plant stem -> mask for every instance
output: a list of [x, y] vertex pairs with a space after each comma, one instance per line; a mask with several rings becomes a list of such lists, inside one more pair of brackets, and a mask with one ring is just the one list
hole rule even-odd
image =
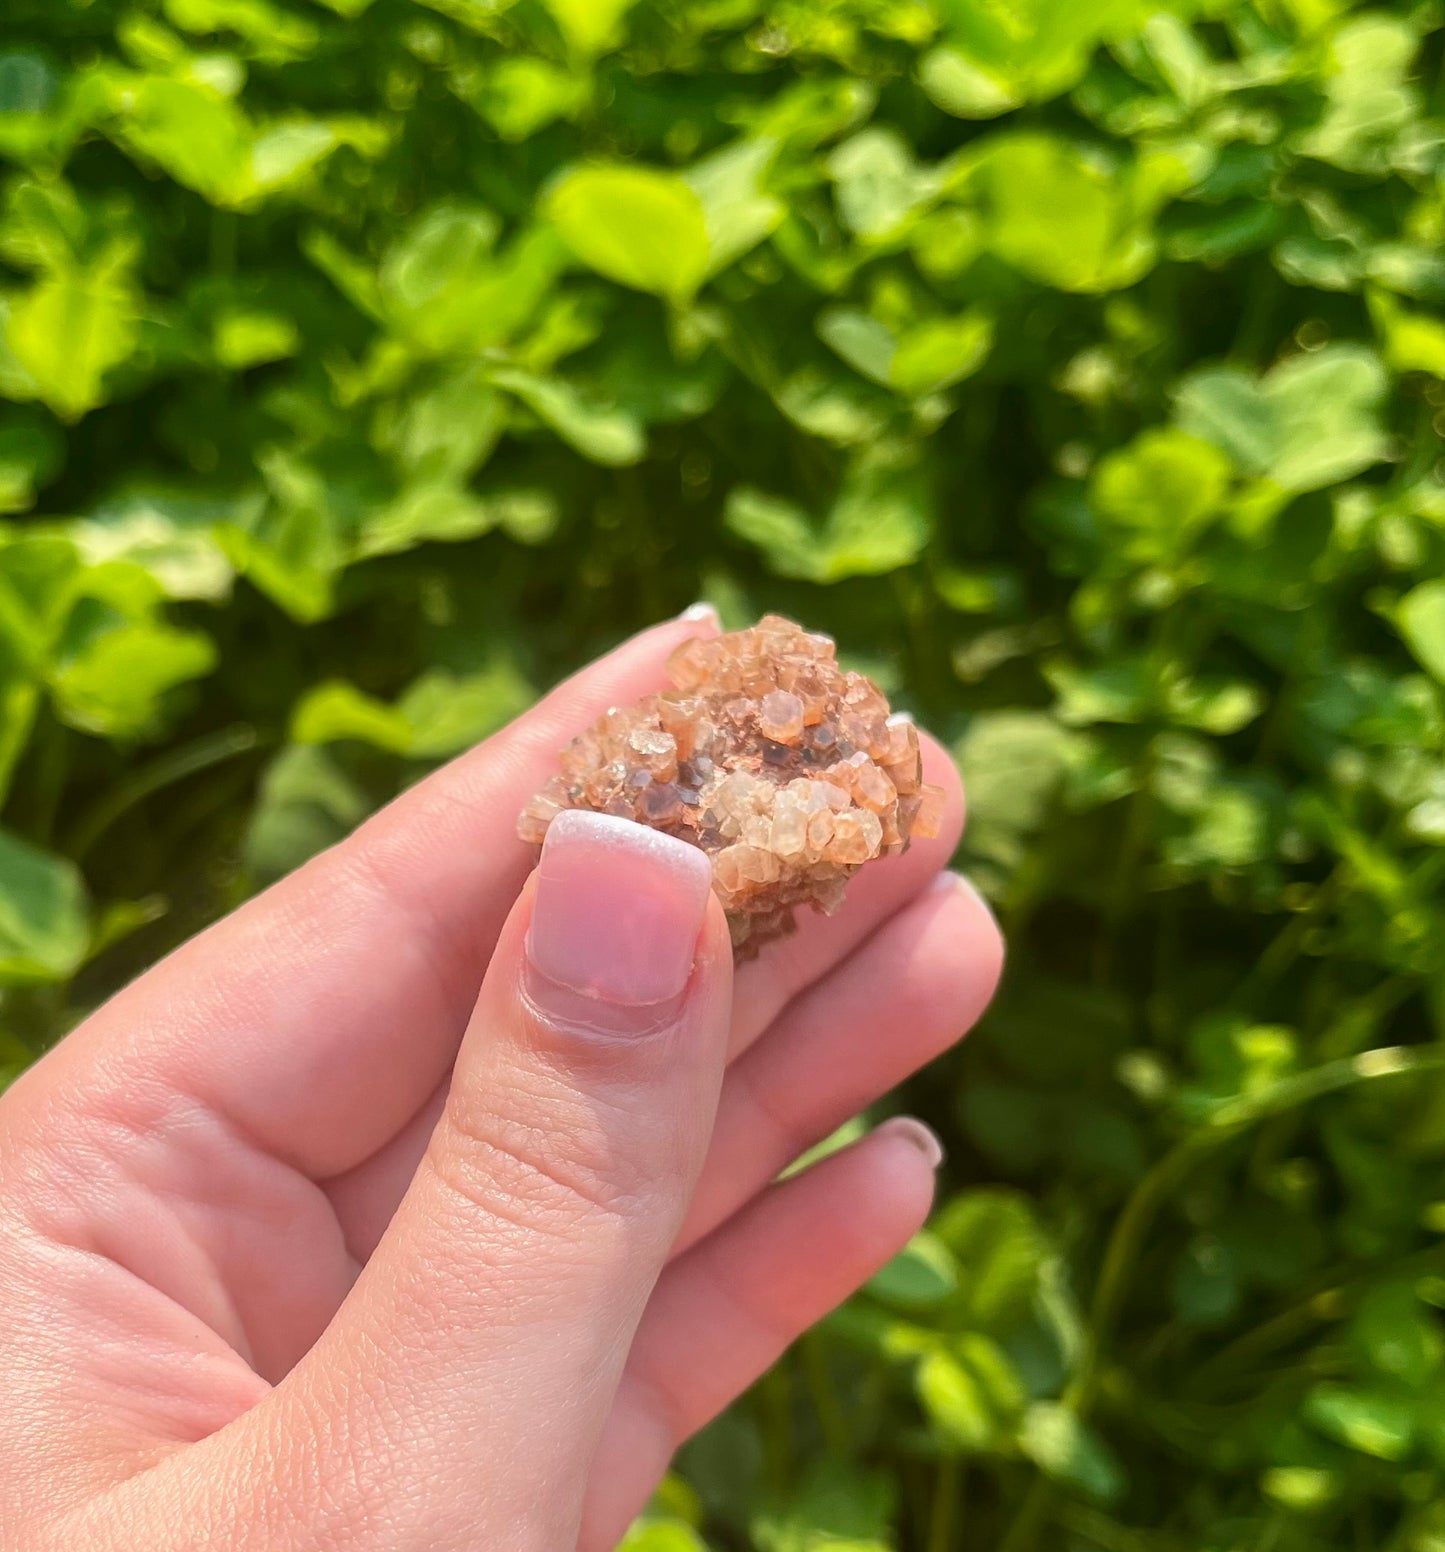
[[960, 1507], [962, 1502], [963, 1464], [957, 1456], [947, 1455], [940, 1460], [936, 1471], [926, 1548], [926, 1552], [953, 1552]]
[[[1142, 1179], [1117, 1220], [1106, 1248], [1089, 1310], [1089, 1348], [1079, 1370], [1063, 1395], [1063, 1404], [1082, 1418], [1096, 1399], [1098, 1377], [1128, 1285], [1154, 1215], [1175, 1188], [1205, 1156], [1256, 1123], [1328, 1095], [1382, 1078], [1445, 1070], [1444, 1045], [1377, 1048], [1287, 1077], [1255, 1094], [1237, 1097], [1218, 1106], [1202, 1127], [1184, 1138]], [[1022, 1552], [1032, 1544], [1050, 1506], [1053, 1489], [1047, 1478], [1036, 1476], [998, 1552]]]
[[261, 747], [264, 740], [254, 727], [241, 724], [201, 738], [136, 769], [80, 817], [67, 838], [65, 850], [74, 861], [83, 858], [106, 831], [130, 809], [156, 793], [191, 776]]
[[827, 1364], [826, 1339], [815, 1329], [806, 1335], [800, 1345], [803, 1366], [823, 1436], [830, 1454], [843, 1459], [850, 1458], [852, 1450], [851, 1437], [846, 1415], [838, 1399]]

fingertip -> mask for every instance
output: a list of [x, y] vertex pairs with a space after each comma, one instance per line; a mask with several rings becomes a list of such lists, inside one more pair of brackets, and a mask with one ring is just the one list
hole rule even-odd
[[1006, 962], [1006, 941], [992, 907], [974, 883], [960, 871], [945, 868], [934, 881], [931, 891], [947, 903], [945, 907], [956, 921], [959, 938], [968, 944], [967, 964], [970, 971], [969, 979], [977, 1005], [972, 1015], [975, 1019], [989, 1003], [997, 988]]
[[957, 848], [966, 824], [967, 803], [963, 783], [955, 761], [945, 746], [931, 733], [920, 729], [920, 745], [923, 761], [923, 780], [943, 788], [945, 795], [944, 815], [937, 845], [949, 856]]

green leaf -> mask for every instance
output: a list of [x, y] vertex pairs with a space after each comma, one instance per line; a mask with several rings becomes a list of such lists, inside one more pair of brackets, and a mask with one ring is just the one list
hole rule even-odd
[[1352, 1334], [1374, 1368], [1383, 1375], [1418, 1389], [1426, 1385], [1439, 1370], [1445, 1355], [1445, 1335], [1411, 1283], [1393, 1281], [1368, 1290], [1352, 1323]]
[[542, 227], [531, 227], [518, 234], [504, 251], [496, 249], [501, 222], [485, 207], [446, 201], [419, 218], [388, 251], [377, 278], [377, 301], [397, 330], [430, 352], [470, 352], [509, 339], [531, 319], [561, 271], [565, 256], [554, 234]]
[[685, 1523], [674, 1520], [659, 1520], [647, 1517], [632, 1526], [619, 1545], [617, 1552], [709, 1552], [706, 1543]]
[[1188, 164], [1167, 152], [1122, 165], [1068, 140], [1040, 132], [1022, 131], [991, 136], [965, 151], [953, 183], [960, 197], [976, 202], [983, 222], [982, 239], [996, 256], [1030, 278], [1065, 291], [1102, 292], [1130, 286], [1151, 268], [1158, 254], [1153, 219], [1160, 208], [1192, 180]]
[[1445, 581], [1427, 581], [1408, 592], [1399, 602], [1395, 612], [1396, 626], [1412, 653], [1437, 681], [1445, 682]]
[[839, 215], [846, 228], [866, 241], [881, 243], [903, 236], [914, 218], [935, 196], [938, 186], [937, 176], [919, 166], [906, 142], [892, 129], [873, 126], [859, 132], [831, 153], [826, 166], [834, 182]]
[[817, 330], [819, 337], [856, 370], [873, 381], [886, 386], [892, 383], [893, 364], [897, 349], [897, 339], [886, 325], [860, 309], [840, 306], [825, 309], [818, 315]]
[[1120, 1498], [1125, 1484], [1122, 1468], [1108, 1447], [1071, 1408], [1056, 1402], [1036, 1402], [1029, 1408], [1019, 1433], [1020, 1447], [1050, 1478], [1081, 1490], [1089, 1497], [1108, 1504]]
[[755, 1517], [750, 1530], [759, 1552], [893, 1552], [892, 1526], [896, 1495], [892, 1482], [882, 1473], [858, 1469], [840, 1460], [824, 1459], [810, 1469], [779, 1510], [768, 1510]]
[[854, 463], [823, 523], [818, 526], [797, 506], [743, 486], [729, 494], [725, 515], [728, 528], [763, 551], [774, 571], [819, 582], [834, 582], [847, 577], [884, 573], [912, 563], [923, 551], [930, 533], [928, 494], [920, 471], [897, 466], [888, 459], [864, 456]]
[[585, 75], [578, 75], [532, 56], [502, 56], [488, 73], [477, 94], [469, 99], [505, 142], [520, 143], [558, 119], [570, 117], [584, 107], [589, 94], [589, 82]]
[[867, 1288], [874, 1296], [904, 1308], [926, 1308], [944, 1301], [958, 1287], [958, 1270], [946, 1245], [934, 1235], [922, 1230], [898, 1255], [868, 1281]]
[[0, 830], [0, 986], [62, 981], [74, 974], [86, 957], [89, 943], [87, 895], [79, 871], [67, 860], [42, 851], [9, 832]]
[[995, 73], [983, 67], [960, 48], [941, 44], [924, 56], [919, 65], [919, 82], [926, 94], [940, 108], [958, 118], [985, 119], [996, 117], [1021, 105], [1024, 99], [1007, 75]]
[[488, 532], [501, 523], [507, 497], [484, 497], [447, 478], [411, 484], [394, 500], [366, 517], [359, 536], [356, 553], [367, 558], [404, 552], [426, 542], [460, 542]]
[[1445, 379], [1445, 321], [1429, 314], [1404, 308], [1384, 292], [1372, 290], [1368, 297], [1371, 316], [1382, 338], [1384, 361], [1396, 372], [1420, 371]]
[[950, 1250], [959, 1269], [961, 1302], [970, 1322], [984, 1328], [1003, 1331], [1025, 1319], [1049, 1248], [1028, 1202], [1021, 1195], [1002, 1189], [979, 1189], [954, 1197], [944, 1208], [934, 1223], [934, 1233]]
[[116, 491], [68, 529], [80, 553], [93, 565], [124, 559], [143, 569], [170, 599], [224, 601], [230, 594], [234, 571], [214, 531], [225, 524], [249, 525], [259, 516], [265, 498], [255, 489], [220, 489], [140, 484]]
[[584, 55], [597, 55], [617, 46], [623, 38], [623, 21], [637, 0], [543, 0], [545, 7], [551, 14], [568, 43]]
[[697, 193], [680, 176], [650, 168], [617, 164], [590, 164], [571, 169], [554, 183], [545, 201], [545, 211], [577, 259], [613, 281], [681, 303], [691, 297], [707, 274], [712, 255], [706, 213]]
[[1411, 1409], [1406, 1401], [1385, 1392], [1332, 1384], [1319, 1384], [1309, 1393], [1305, 1410], [1308, 1420], [1322, 1432], [1357, 1451], [1387, 1461], [1399, 1460], [1408, 1452], [1413, 1441], [1415, 1425]]
[[293, 711], [290, 729], [290, 740], [299, 745], [314, 745], [354, 739], [397, 754], [409, 753], [413, 736], [412, 726], [404, 715], [343, 681], [328, 681], [310, 690]]
[[35, 384], [34, 392], [65, 420], [77, 420], [106, 400], [105, 380], [108, 373], [131, 356], [138, 334], [139, 301], [123, 275], [112, 267], [89, 271], [67, 270], [48, 276], [12, 302], [5, 340], [17, 363]]
[[0, 51], [0, 154], [25, 163], [60, 149], [80, 127], [68, 122], [63, 109], [62, 77], [39, 51], [23, 48]]
[[1271, 1499], [1287, 1509], [1297, 1512], [1308, 1512], [1328, 1506], [1338, 1495], [1343, 1484], [1339, 1472], [1309, 1467], [1278, 1467], [1266, 1471], [1261, 1480], [1262, 1491]]
[[1133, 0], [1101, 0], [1084, 7], [1067, 0], [1013, 0], [1006, 6], [979, 4], [972, 0], [943, 0], [940, 9], [950, 43], [947, 63], [925, 63], [922, 84], [939, 107], [964, 117], [989, 117], [1028, 100], [1046, 99], [1066, 89], [1083, 74], [1096, 42], [1124, 31], [1144, 8]]
[[66, 656], [51, 674], [51, 688], [58, 713], [72, 726], [114, 739], [135, 739], [156, 731], [161, 717], [165, 695], [177, 686], [210, 673], [217, 663], [217, 651], [211, 639], [201, 632], [184, 630], [154, 620], [138, 620], [98, 634], [80, 652]]
[[596, 389], [586, 389], [556, 378], [550, 378], [512, 369], [493, 371], [492, 381], [516, 395], [547, 425], [585, 457], [598, 464], [615, 467], [637, 463], [646, 452], [646, 432], [639, 420], [616, 402], [601, 396]]
[[303, 57], [312, 51], [320, 38], [319, 29], [306, 19], [265, 0], [165, 0], [164, 9], [168, 20], [177, 28], [197, 34], [234, 33], [246, 42], [258, 58], [275, 63], [284, 63]]
[[37, 414], [13, 411], [0, 425], [0, 514], [26, 511], [33, 504], [38, 488], [48, 482], [61, 468], [65, 450], [64, 440], [53, 423]]
[[355, 740], [412, 759], [436, 759], [450, 757], [486, 737], [526, 709], [534, 697], [531, 688], [510, 664], [501, 661], [488, 668], [460, 675], [436, 668], [418, 677], [393, 707], [342, 681], [328, 681], [310, 690], [293, 710], [289, 737], [295, 745], [316, 745]]
[[1416, 126], [1420, 111], [1417, 90], [1405, 80], [1420, 42], [1415, 27], [1406, 19], [1375, 13], [1362, 16], [1340, 28], [1331, 40], [1325, 71], [1326, 109], [1319, 124], [1300, 139], [1300, 151], [1353, 172], [1380, 173], [1388, 167], [1400, 138]]
[[1009, 873], [1021, 865], [1030, 840], [1043, 824], [1062, 781], [1075, 736], [1047, 713], [1024, 710], [997, 710], [976, 715], [954, 752], [970, 798], [971, 814], [966, 841], [971, 855]]
[[509, 663], [502, 662], [470, 674], [455, 675], [440, 669], [427, 671], [410, 686], [396, 706], [413, 730], [409, 752], [416, 759], [446, 758], [476, 744], [512, 720], [532, 703], [535, 693], [525, 679]]
[[958, 316], [933, 319], [915, 325], [901, 336], [891, 362], [890, 383], [908, 398], [917, 398], [949, 388], [976, 372], [987, 357], [994, 338], [993, 319], [981, 313], [969, 312]]
[[1126, 447], [1106, 456], [1096, 468], [1090, 482], [1090, 503], [1128, 555], [1138, 560], [1161, 560], [1188, 546], [1221, 507], [1230, 482], [1230, 461], [1211, 443], [1170, 428], [1157, 428], [1144, 432]]
[[252, 129], [242, 110], [226, 96], [193, 82], [153, 75], [135, 77], [118, 75], [112, 84], [111, 98], [117, 112], [116, 135], [125, 147], [144, 161], [160, 166], [173, 179], [219, 205], [241, 202], [248, 184]]
[[1176, 393], [1178, 419], [1184, 430], [1221, 448], [1242, 471], [1267, 476], [1285, 491], [1305, 492], [1333, 484], [1363, 470], [1384, 457], [1385, 444], [1379, 416], [1388, 381], [1376, 356], [1359, 346], [1339, 345], [1288, 358], [1258, 381], [1235, 367], [1208, 367], [1185, 378]]
[[736, 534], [763, 551], [773, 569], [781, 575], [819, 579], [822, 541], [806, 513], [792, 503], [746, 486], [733, 488], [728, 497], [725, 512], [726, 525]]
[[690, 168], [682, 179], [696, 195], [703, 212], [709, 247], [708, 274], [714, 274], [727, 267], [775, 231], [786, 213], [786, 205], [766, 188], [766, 178], [778, 150], [774, 142], [763, 139], [741, 140], [718, 151]]
[[365, 817], [373, 805], [327, 749], [311, 746], [292, 746], [283, 750], [266, 770], [246, 834], [244, 852], [247, 870], [260, 882], [278, 878], [342, 838]]
[[245, 370], [254, 366], [287, 358], [296, 354], [301, 341], [295, 322], [283, 315], [260, 310], [228, 309], [217, 316], [214, 324], [213, 347], [218, 363], [232, 370]]
[[947, 1443], [968, 1453], [1001, 1447], [1017, 1425], [1027, 1400], [1018, 1373], [1002, 1349], [986, 1337], [976, 1333], [963, 1333], [948, 1345], [929, 1352], [920, 1361], [915, 1376], [915, 1387], [929, 1417]]

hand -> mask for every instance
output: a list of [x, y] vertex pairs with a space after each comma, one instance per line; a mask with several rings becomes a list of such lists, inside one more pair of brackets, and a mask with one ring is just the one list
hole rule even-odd
[[570, 681], [505, 731], [402, 796], [349, 839], [179, 950], [93, 1016], [0, 1098], [0, 1544], [6, 1552], [263, 1549], [267, 1552], [605, 1552], [644, 1505], [677, 1447], [900, 1248], [926, 1218], [934, 1182], [930, 1133], [898, 1121], [779, 1185], [781, 1168], [959, 1037], [991, 996], [1002, 957], [996, 927], [976, 895], [941, 869], [958, 840], [963, 804], [950, 761], [926, 740], [927, 775], [951, 794], [943, 835], [863, 870], [839, 916], [816, 919], [733, 974], [726, 927], [695, 849], [614, 820], [564, 825], [537, 874], [513, 829], [518, 810], [554, 767], [558, 747], [604, 709], [658, 688], [669, 649], [711, 624], [679, 621], [646, 632]]

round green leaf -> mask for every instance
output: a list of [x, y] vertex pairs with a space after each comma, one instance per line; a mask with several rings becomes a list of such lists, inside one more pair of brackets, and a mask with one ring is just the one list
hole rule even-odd
[[639, 166], [611, 164], [578, 167], [564, 175], [553, 187], [546, 201], [546, 212], [575, 256], [600, 274], [631, 287], [679, 301], [692, 296], [707, 272], [711, 252], [703, 204], [687, 182], [674, 174]]
[[0, 986], [68, 979], [85, 959], [89, 939], [86, 893], [81, 875], [71, 862], [43, 851], [6, 832], [0, 830]]

